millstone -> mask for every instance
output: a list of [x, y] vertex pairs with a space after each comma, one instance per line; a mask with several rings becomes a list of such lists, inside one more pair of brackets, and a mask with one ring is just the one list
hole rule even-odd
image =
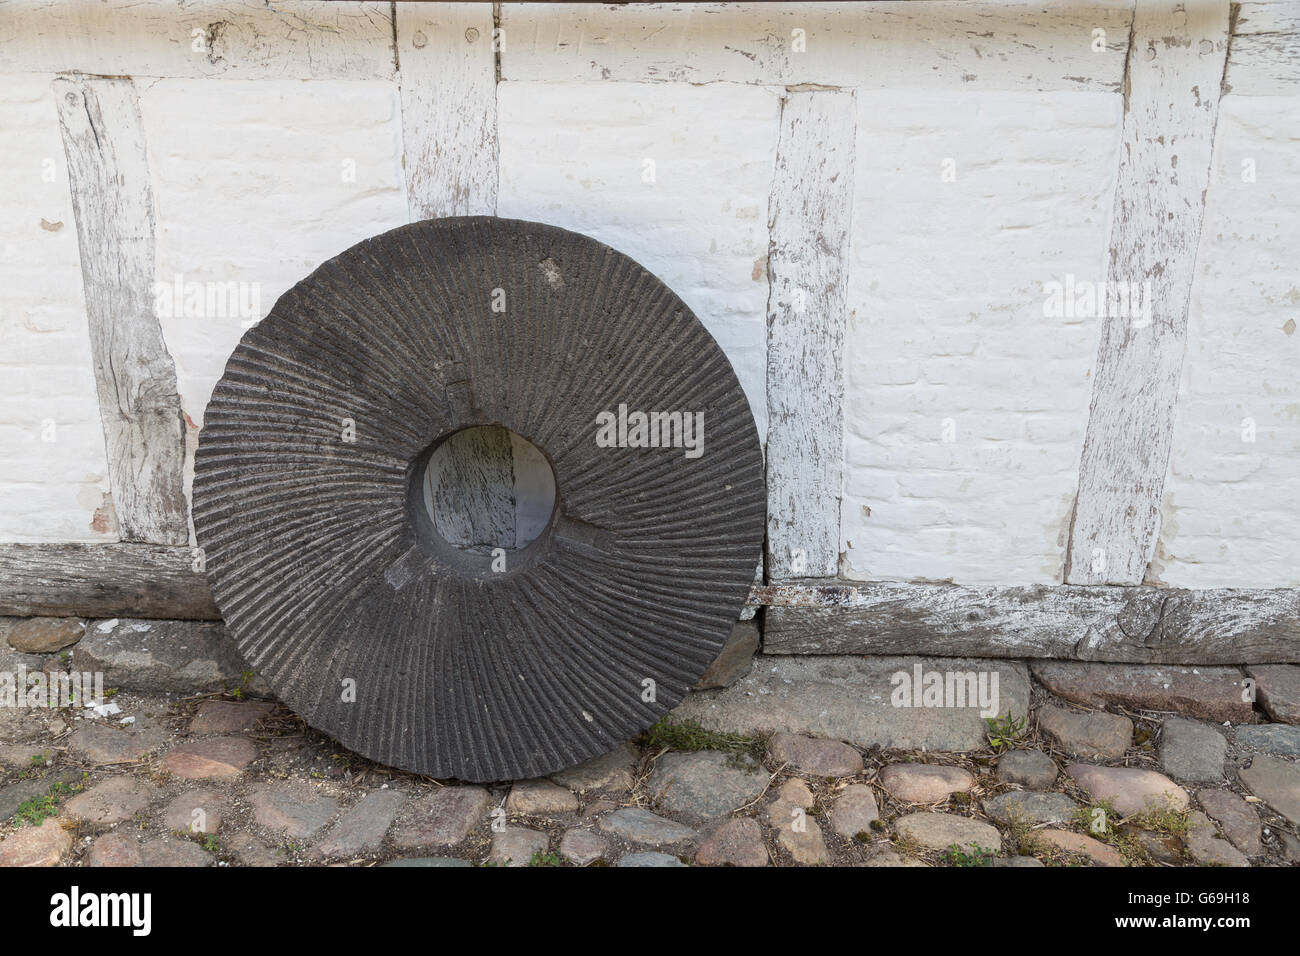
[[[765, 501], [760, 444], [748, 403], [722, 350], [680, 299], [633, 260], [588, 237], [538, 223], [470, 217], [417, 222], [366, 240], [323, 265], [284, 295], [235, 350], [206, 410], [195, 466], [193, 519], [215, 599], [240, 650], [282, 699], [313, 726], [374, 760], [431, 776], [483, 781], [543, 776], [607, 752], [677, 705], [722, 648], [742, 607], [762, 545]], [[460, 549], [440, 536], [425, 506], [421, 482], [432, 451], [459, 430], [488, 423], [506, 426], [541, 449], [556, 475], [556, 501], [546, 529], [523, 549]], [[683, 447], [638, 447], [637, 411], [703, 414], [702, 455]], [[596, 433], [614, 417], [621, 423], [598, 444]]]

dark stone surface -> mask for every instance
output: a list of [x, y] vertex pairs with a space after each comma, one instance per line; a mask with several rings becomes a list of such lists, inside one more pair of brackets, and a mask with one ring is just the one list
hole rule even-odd
[[[411, 224], [365, 241], [324, 264], [283, 296], [234, 351], [208, 405], [195, 463], [194, 523], [216, 603], [237, 646], [280, 698], [313, 726], [372, 759], [435, 777], [483, 781], [541, 777], [608, 751], [676, 706], [723, 649], [749, 590], [764, 534], [765, 495], [759, 438], [746, 397], [723, 351], [681, 300], [638, 264], [590, 238], [541, 224], [468, 216]], [[492, 571], [492, 553], [455, 549], [434, 532], [420, 489], [424, 466], [435, 447], [460, 428], [502, 424], [546, 452], [556, 476], [556, 511], [548, 528], [530, 546], [506, 553], [506, 571]], [[597, 414], [620, 410], [703, 414], [703, 454], [688, 458], [686, 448], [598, 447]], [[645, 680], [654, 680], [654, 700], [644, 700]]]
[[1227, 752], [1227, 742], [1223, 735], [1215, 726], [1181, 718], [1172, 717], [1164, 721], [1159, 754], [1162, 770], [1175, 779], [1200, 783], [1215, 782], [1223, 779]]
[[1289, 756], [1300, 756], [1300, 727], [1284, 724], [1263, 724], [1259, 725], [1245, 725], [1234, 728], [1234, 739], [1238, 745], [1250, 750]]
[[1018, 819], [1029, 825], [1051, 824], [1066, 825], [1073, 821], [1077, 805], [1074, 800], [1064, 794], [1053, 792], [1041, 793], [1022, 791], [1009, 791], [984, 800], [985, 813], [996, 822], [1007, 826]]
[[1260, 704], [1273, 720], [1289, 724], [1300, 724], [1300, 666], [1288, 664], [1254, 665], [1246, 669], [1246, 673], [1257, 680], [1257, 698]]
[[17, 651], [30, 654], [55, 653], [78, 642], [84, 634], [85, 622], [79, 618], [61, 617], [39, 617], [22, 620], [9, 629], [6, 641]]
[[739, 621], [735, 625], [722, 651], [708, 668], [695, 686], [697, 690], [717, 689], [729, 686], [747, 674], [751, 669], [754, 657], [760, 646], [760, 637], [757, 626], [753, 621]]
[[1109, 664], [1092, 662], [1041, 660], [1032, 662], [1032, 675], [1047, 689], [1069, 701], [1096, 708], [1114, 705], [1136, 710], [1153, 710], [1217, 721], [1243, 722], [1251, 719], [1254, 707], [1244, 696], [1245, 685], [1242, 672], [1236, 667], [1198, 667], [1163, 665]]
[[707, 819], [723, 817], [758, 797], [769, 783], [770, 774], [759, 765], [741, 766], [738, 761], [719, 751], [702, 751], [694, 753], [671, 753], [660, 757], [646, 783], [647, 790], [662, 810], [696, 819]]
[[406, 795], [400, 791], [382, 790], [369, 793], [355, 806], [343, 815], [312, 854], [313, 858], [341, 857], [377, 849], [382, 842], [399, 809], [406, 800]]
[[787, 763], [797, 770], [814, 776], [835, 778], [856, 775], [864, 769], [861, 755], [851, 747], [839, 741], [821, 739], [791, 734], [774, 734], [768, 743], [768, 757], [778, 764]]
[[1053, 786], [1060, 772], [1052, 758], [1038, 750], [1009, 751], [998, 759], [996, 770], [997, 778], [1004, 782], [1018, 784], [1032, 790], [1044, 790]]
[[226, 637], [221, 623], [171, 620], [141, 620], [125, 618], [90, 622], [83, 637], [72, 651], [72, 669], [83, 672], [103, 672], [105, 686], [134, 690], [184, 694], [199, 694], [229, 691], [238, 687], [245, 693], [263, 697], [270, 692]]
[[209, 700], [201, 703], [196, 714], [191, 721], [190, 734], [231, 734], [254, 730], [260, 721], [272, 712], [274, 705], [264, 701], [232, 702], [221, 700]]

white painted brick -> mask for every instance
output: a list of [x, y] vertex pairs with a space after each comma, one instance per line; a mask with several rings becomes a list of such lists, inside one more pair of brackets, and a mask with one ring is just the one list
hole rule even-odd
[[[249, 283], [259, 294], [261, 319], [280, 295], [322, 263], [360, 240], [407, 222], [397, 88], [387, 81], [250, 81], [162, 80], [149, 86], [141, 98], [157, 212], [157, 282], [173, 282], [178, 273], [187, 282]], [[161, 317], [164, 338], [175, 361], [182, 406], [196, 428], [202, 425], [203, 410], [246, 326], [237, 310], [201, 318]], [[185, 489], [188, 496], [192, 479], [192, 446], [186, 467]], [[354, 165], [355, 182], [344, 177], [345, 161]]]
[[[1099, 333], [1097, 319], [1044, 319], [1042, 285], [1067, 274], [1104, 279], [1122, 103], [1109, 94], [926, 92], [860, 93], [848, 342], [846, 346], [846, 482], [841, 515], [844, 573], [853, 578], [953, 580], [965, 584], [1059, 583]], [[944, 159], [955, 162], [956, 181], [941, 182]], [[944, 419], [953, 419], [956, 441], [943, 442]]]
[[[497, 87], [501, 170], [498, 212], [501, 216], [546, 222], [590, 235], [628, 255], [662, 280], [688, 304], [727, 354], [750, 401], [762, 437], [766, 431], [767, 198], [772, 175], [779, 115], [777, 92], [723, 83], [700, 87], [613, 83], [505, 83]], [[655, 183], [642, 181], [645, 159], [654, 160]]]
[[[1300, 279], [1296, 269], [1300, 246], [1300, 97], [1245, 97], [1230, 94], [1222, 100], [1214, 160], [1191, 303], [1188, 342], [1180, 390], [1170, 468], [1165, 487], [1160, 538], [1150, 574], [1171, 587], [1300, 586], [1300, 565], [1296, 561], [1300, 529], [1300, 398], [1297, 373], [1300, 356]], [[1242, 442], [1242, 419], [1256, 422], [1256, 442]], [[1242, 182], [1243, 161], [1254, 160], [1257, 182]]]
[[[783, 82], [848, 82], [857, 88], [859, 114], [846, 366], [842, 571], [853, 578], [950, 580], [971, 584], [1059, 583], [1097, 347], [1099, 320], [1043, 318], [1044, 281], [1104, 278], [1122, 104], [1115, 92], [1132, 4], [1124, 0], [1042, 16], [1028, 1], [1017, 4], [721, 5], [565, 9], [504, 5], [508, 36], [499, 89], [500, 215], [545, 221], [590, 234], [639, 260], [691, 305], [731, 358], [764, 433], [768, 199]], [[138, 79], [157, 206], [158, 279], [256, 283], [263, 315], [284, 290], [352, 243], [406, 221], [400, 118], [392, 57], [389, 4], [299, 2], [292, 12], [254, 0], [163, 2], [19, 0], [0, 4], [0, 177], [0, 541], [113, 541], [108, 488], [63, 150], [50, 85], [54, 72], [130, 73]], [[1296, 5], [1245, 3], [1229, 69], [1198, 267], [1154, 580], [1174, 586], [1299, 586], [1300, 405], [1296, 376], [1300, 238], [1300, 106], [1292, 61], [1271, 25]], [[238, 314], [162, 320], [184, 407], [195, 424], [243, 329]], [[191, 29], [225, 21], [214, 57], [190, 49]], [[786, 38], [807, 19], [809, 50], [796, 59]], [[1107, 53], [1087, 53], [1091, 25], [1107, 27]], [[1257, 421], [1257, 442], [1241, 442], [1241, 419]], [[1259, 182], [1241, 182], [1242, 159], [1255, 160]], [[39, 440], [44, 418], [57, 422], [57, 443]], [[941, 162], [953, 158], [957, 182], [941, 183]], [[642, 182], [644, 159], [655, 160], [656, 183]], [[941, 441], [944, 418], [954, 420], [956, 442]], [[43, 160], [53, 160], [55, 182], [41, 179]], [[356, 182], [343, 178], [345, 159], [355, 160]]]
[[[95, 389], [83, 295], [77, 234], [50, 76], [6, 76], [0, 79], [0, 304], [0, 542], [117, 540], [112, 521], [91, 527], [108, 487], [103, 434]], [[43, 422], [54, 421], [54, 442], [42, 441]]]
[[[323, 262], [361, 240], [406, 222], [397, 87], [385, 81], [307, 81], [216, 82], [201, 80], [161, 80], [148, 86], [140, 96], [157, 214], [157, 281], [167, 283], [179, 274], [188, 282], [249, 282], [259, 290], [261, 319], [281, 294]], [[161, 318], [165, 338], [176, 365], [183, 408], [197, 425], [228, 357], [246, 329], [239, 314], [189, 318], [178, 316]], [[355, 182], [344, 179], [344, 162], [355, 164]]]

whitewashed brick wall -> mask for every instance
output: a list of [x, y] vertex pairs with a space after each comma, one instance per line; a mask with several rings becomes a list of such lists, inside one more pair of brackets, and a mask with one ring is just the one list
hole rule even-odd
[[635, 83], [562, 83], [503, 82], [499, 87], [498, 114], [501, 156], [500, 216], [548, 222], [589, 235], [631, 256], [665, 282], [690, 306], [727, 353], [749, 398], [761, 435], [766, 429], [765, 373], [768, 230], [768, 194], [776, 143], [780, 96], [772, 90], [735, 84], [653, 86]]
[[1293, 585], [1300, 581], [1300, 322], [1300, 96], [1244, 96], [1228, 94], [1222, 104], [1198, 268], [1192, 293], [1188, 347], [1181, 382], [1174, 445], [1163, 501], [1160, 541], [1150, 574], [1161, 583], [1185, 587]]
[[851, 578], [953, 580], [962, 583], [1059, 583], [1100, 330], [1097, 319], [1044, 318], [1042, 283], [1069, 273], [1096, 278], [1105, 269], [1121, 105], [1114, 95], [1098, 93], [879, 92], [860, 94], [846, 365], [845, 491], [842, 504], [842, 573]]
[[[545, 221], [590, 234], [639, 260], [687, 301], [729, 354], [764, 432], [770, 191], [785, 83], [826, 83], [856, 90], [857, 118], [845, 352], [844, 455], [840, 573], [851, 578], [1011, 584], [1061, 582], [1100, 333], [1099, 320], [1044, 317], [1044, 282], [1105, 278], [1123, 110], [1120, 84], [1131, 3], [1108, 2], [1047, 18], [1019, 4], [867, 4], [899, 24], [853, 32], [854, 5], [693, 6], [660, 35], [645, 25], [665, 9], [503, 8], [508, 36], [496, 92], [500, 215]], [[134, 76], [138, 86], [157, 215], [157, 279], [254, 283], [263, 314], [291, 284], [355, 241], [408, 221], [401, 110], [389, 4], [297, 4], [298, 27], [256, 2], [67, 4], [21, 0], [0, 7], [0, 542], [116, 540], [85, 318], [77, 238], [51, 81], [62, 71]], [[1300, 93], [1273, 66], [1244, 58], [1219, 118], [1157, 554], [1147, 580], [1176, 587], [1300, 585], [1300, 396], [1297, 391], [1300, 308]], [[184, 410], [197, 430], [209, 395], [242, 331], [240, 315], [162, 318]], [[973, 35], [972, 8], [1015, 30], [1014, 56]], [[782, 53], [789, 31], [806, 22], [814, 46], [803, 60]], [[1111, 31], [1106, 51], [1089, 52], [1093, 22]], [[1255, 420], [1255, 442], [1241, 440], [1245, 418]], [[41, 441], [45, 421], [56, 422], [56, 440]], [[1255, 181], [1242, 181], [1243, 161], [1254, 161]], [[216, 45], [194, 51], [195, 30]]]
[[84, 305], [76, 228], [67, 183], [66, 167], [50, 76], [19, 75], [0, 78], [0, 240], [0, 541], [113, 541], [118, 537], [110, 503], [104, 506], [109, 487]]

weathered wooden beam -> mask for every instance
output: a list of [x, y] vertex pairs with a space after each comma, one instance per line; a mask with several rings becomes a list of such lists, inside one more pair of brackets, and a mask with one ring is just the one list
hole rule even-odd
[[1009, 658], [1058, 658], [1118, 662], [1184, 664], [1226, 664], [1300, 661], [1300, 589], [1226, 589], [1190, 590], [1147, 587], [1075, 586], [975, 587], [904, 583], [871, 583], [854, 586], [811, 583], [756, 590], [750, 597], [768, 605], [764, 622], [764, 652], [771, 654], [923, 654]]
[[100, 0], [68, 3], [61, 0], [22, 0], [2, 5], [4, 29], [0, 31], [0, 73], [30, 72], [48, 74], [73, 71], [89, 74], [142, 77], [225, 78], [244, 80], [285, 79], [389, 79], [394, 75], [391, 6], [383, 0], [275, 3], [244, 0], [207, 0], [179, 3], [142, 3], [137, 0]]
[[1160, 504], [1170, 455], [1176, 398], [1185, 348], [1189, 300], [1202, 221], [1229, 34], [1229, 0], [1137, 0], [1129, 53], [1122, 138], [1107, 277], [1109, 288], [1131, 290], [1128, 296], [1096, 303], [1103, 316], [1089, 421], [1082, 451], [1078, 487], [1065, 565], [1065, 582], [1072, 584], [1140, 584], [1158, 540]]
[[210, 594], [197, 549], [139, 544], [0, 544], [0, 615], [27, 616], [133, 617], [196, 620], [220, 620], [220, 616]]
[[[492, 3], [429, 3], [397, 8], [395, 28], [409, 214], [412, 221], [458, 215], [495, 215], [498, 195], [497, 74]], [[441, 530], [455, 543], [513, 548], [517, 543], [513, 449], [508, 431], [480, 429], [453, 438], [441, 472], [431, 473], [427, 492]]]
[[1120, 89], [1132, 10], [1127, 4], [1044, 4], [1026, 0], [969, 0], [965, 2], [905, 3], [903, 2], [818, 3], [658, 4], [653, 5], [589, 4], [556, 7], [503, 3], [502, 23], [508, 43], [501, 59], [504, 81], [735, 82], [778, 87], [810, 83], [866, 90], [906, 87], [964, 91], [1022, 90], [1114, 91]]
[[459, 215], [495, 215], [498, 190], [498, 155], [496, 93], [496, 56], [494, 49], [492, 3], [442, 3], [397, 7], [396, 38], [408, 204], [412, 220]]
[[767, 374], [768, 431], [767, 436], [767, 572], [770, 580], [838, 573], [843, 458], [843, 348], [847, 308], [847, 276], [856, 120], [854, 96], [846, 91], [790, 91], [783, 101], [769, 211], [770, 233]]
[[1295, 95], [1300, 92], [1300, 0], [1269, 0], [1265, 2], [1251, 2], [1240, 3], [1234, 26], [1225, 81], [1225, 91], [1240, 95]]
[[[1148, 587], [1072, 586], [986, 587], [883, 582], [852, 584], [831, 580], [754, 586], [748, 607], [765, 606], [764, 651], [770, 654], [919, 654], [1008, 658], [1051, 658], [1184, 665], [1300, 662], [1300, 589], [1235, 589], [1183, 590]], [[129, 617], [192, 620], [219, 620], [195, 549], [144, 545], [4, 544], [0, 546], [0, 615], [37, 616]]]
[[152, 289], [155, 279], [155, 215], [143, 129], [135, 85], [128, 79], [57, 79], [54, 84], [78, 236], [93, 363], [105, 439], [110, 488], [122, 541], [184, 545], [188, 540], [187, 512], [182, 483], [185, 431], [174, 366], [153, 307]]

